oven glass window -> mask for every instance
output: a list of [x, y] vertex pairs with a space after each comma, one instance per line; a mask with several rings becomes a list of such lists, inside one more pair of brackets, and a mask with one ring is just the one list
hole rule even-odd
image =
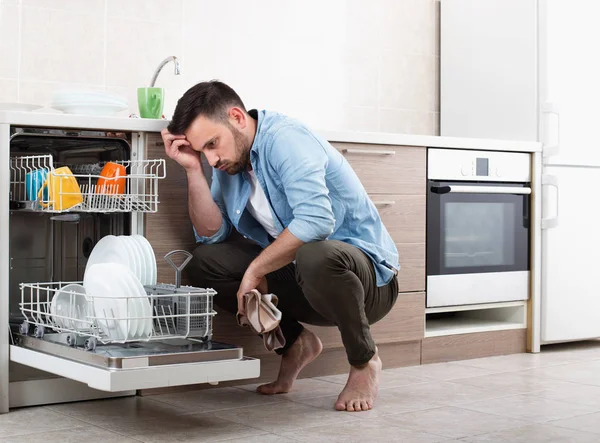
[[515, 260], [514, 240], [514, 223], [515, 217], [513, 204], [489, 202], [449, 202], [445, 204], [444, 233], [444, 266], [448, 268], [468, 267], [514, 265]]
[[[427, 212], [427, 275], [438, 275], [522, 271], [529, 269], [529, 196], [509, 193], [480, 193], [475, 191], [479, 184], [469, 184], [474, 188], [475, 192], [452, 192], [440, 193], [431, 191], [428, 193]], [[452, 187], [455, 183], [445, 182], [431, 182], [429, 187], [435, 189], [446, 186]]]

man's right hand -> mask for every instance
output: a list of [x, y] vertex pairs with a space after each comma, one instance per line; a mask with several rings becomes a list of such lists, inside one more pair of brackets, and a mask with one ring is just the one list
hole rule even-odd
[[189, 142], [184, 135], [175, 135], [170, 133], [166, 127], [161, 132], [162, 137], [165, 147], [165, 151], [168, 156], [182, 166], [187, 172], [192, 172], [202, 169], [200, 153], [193, 150]]

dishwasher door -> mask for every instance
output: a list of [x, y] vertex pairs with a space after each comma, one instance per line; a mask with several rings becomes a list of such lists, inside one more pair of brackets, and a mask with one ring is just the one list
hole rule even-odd
[[42, 339], [13, 333], [14, 344], [10, 346], [10, 357], [11, 361], [64, 377], [83, 383], [97, 390], [113, 392], [206, 383], [214, 384], [225, 381], [257, 378], [260, 374], [260, 360], [244, 357], [242, 348], [215, 342], [204, 342], [191, 339], [175, 339], [160, 341], [98, 346], [94, 351], [86, 350], [81, 346], [71, 346], [67, 344], [65, 334], [48, 334]]

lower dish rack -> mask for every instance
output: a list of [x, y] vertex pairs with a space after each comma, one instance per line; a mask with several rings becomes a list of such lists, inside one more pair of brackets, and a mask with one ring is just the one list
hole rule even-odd
[[[152, 286], [144, 286], [147, 293], [147, 298], [132, 295], [116, 298], [118, 303], [127, 308], [123, 311], [116, 312], [112, 309], [99, 311], [96, 307], [116, 300], [108, 294], [100, 296], [82, 295], [72, 291], [62, 291], [68, 285], [81, 285], [82, 282], [52, 282], [48, 283], [21, 283], [21, 299], [20, 308], [25, 319], [20, 328], [20, 333], [27, 336], [31, 331], [35, 337], [42, 338], [50, 330], [63, 333], [67, 344], [74, 346], [85, 338], [84, 348], [91, 350], [95, 349], [96, 343], [109, 344], [142, 341], [163, 340], [173, 338], [196, 338], [206, 341], [212, 338], [212, 320], [216, 312], [213, 308], [213, 297], [217, 291], [187, 286], [178, 287], [168, 284], [160, 284]], [[70, 299], [66, 309], [60, 310], [53, 302], [59, 294], [65, 294]], [[133, 311], [141, 302], [149, 307], [145, 312]], [[78, 301], [85, 296], [85, 302]]]
[[[145, 312], [133, 312], [127, 309], [123, 312], [94, 308], [94, 301], [115, 300], [110, 294], [97, 294], [97, 298], [68, 289], [68, 282], [21, 284], [21, 312], [26, 317], [23, 323], [14, 325], [14, 331], [11, 335], [10, 357], [12, 361], [79, 382], [99, 391], [117, 392], [168, 387], [256, 378], [260, 376], [260, 360], [244, 356], [242, 347], [212, 340], [214, 290], [180, 285], [182, 271], [192, 255], [184, 251], [173, 251], [164, 257], [176, 271], [176, 284], [140, 285], [139, 295], [122, 298], [125, 306], [145, 304], [151, 309]], [[65, 313], [51, 304], [60, 291], [67, 300]], [[177, 252], [185, 252], [189, 257], [177, 267], [168, 257]], [[121, 325], [126, 332], [123, 337], [115, 336], [116, 325]]]

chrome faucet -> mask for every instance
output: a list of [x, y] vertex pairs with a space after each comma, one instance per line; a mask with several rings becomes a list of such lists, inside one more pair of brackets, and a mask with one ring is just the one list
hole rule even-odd
[[178, 58], [175, 56], [170, 56], [166, 58], [159, 64], [153, 75], [150, 83], [150, 87], [154, 87], [156, 81], [159, 74], [162, 69], [168, 62], [173, 61], [175, 65], [174, 70], [174, 74], [179, 76], [181, 72], [180, 65]]

